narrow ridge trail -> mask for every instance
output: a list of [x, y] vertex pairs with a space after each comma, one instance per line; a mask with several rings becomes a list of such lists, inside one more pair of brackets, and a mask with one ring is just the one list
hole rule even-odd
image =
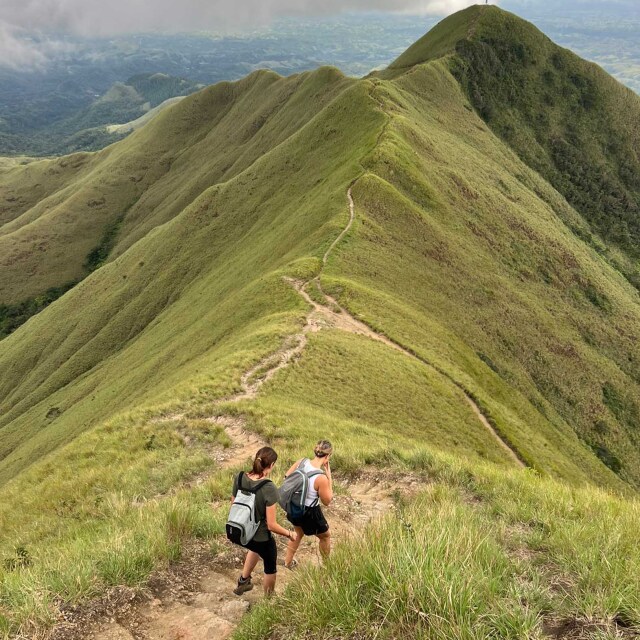
[[[145, 594], [120, 611], [114, 611], [87, 635], [73, 636], [98, 640], [227, 640], [248, 609], [263, 598], [261, 564], [254, 574], [254, 589], [238, 598], [232, 592], [241, 568], [243, 552], [224, 540], [222, 551], [213, 558], [205, 552], [199, 558], [205, 566], [195, 567], [195, 575], [184, 581], [178, 571], [152, 581]], [[368, 524], [393, 509], [399, 493], [407, 496], [417, 492], [422, 482], [416, 475], [404, 474], [400, 482], [397, 477], [381, 475], [367, 480], [359, 479], [345, 485], [346, 492], [340, 492], [326, 511], [334, 537], [343, 542], [356, 535]], [[297, 554], [301, 564], [319, 565], [320, 561], [316, 540], [305, 537]], [[296, 572], [285, 569], [282, 565], [285, 547], [284, 542], [277, 537], [279, 561], [276, 593], [281, 593], [283, 589], [294, 577]], [[60, 635], [55, 640], [61, 640], [66, 636]]]
[[[475, 401], [462, 385], [448, 374], [385, 335], [375, 331], [365, 323], [355, 318], [334, 299], [322, 289], [320, 281], [320, 274], [308, 282], [292, 280], [288, 280], [312, 308], [303, 331], [315, 331], [325, 328], [334, 328], [365, 336], [382, 343], [396, 350], [441, 374], [461, 391], [465, 399], [480, 422], [487, 430], [496, 442], [517, 466], [524, 468], [525, 464], [516, 451], [499, 434]], [[332, 250], [344, 237], [351, 227], [355, 219], [355, 206], [352, 195], [352, 186], [347, 189], [347, 196], [349, 208], [349, 220], [347, 225], [325, 253], [322, 262], [324, 267]], [[313, 283], [329, 304], [323, 305], [313, 300], [306, 291], [307, 286]]]
[[[302, 354], [307, 342], [307, 334], [329, 328], [337, 329], [364, 336], [382, 343], [436, 371], [458, 388], [478, 420], [498, 445], [519, 468], [526, 466], [515, 449], [502, 438], [473, 398], [459, 382], [418, 355], [354, 317], [333, 298], [322, 289], [320, 278], [332, 252], [350, 230], [355, 220], [355, 205], [352, 194], [352, 187], [355, 182], [346, 189], [349, 217], [346, 225], [324, 253], [320, 272], [312, 279], [306, 281], [284, 278], [312, 308], [307, 314], [305, 324], [300, 332], [287, 337], [281, 347], [263, 358], [241, 376], [240, 391], [216, 402], [214, 406], [254, 399], [264, 383]], [[234, 444], [234, 450], [240, 449], [242, 458], [236, 457], [231, 466], [239, 464], [252, 454], [251, 447], [258, 448], [266, 444], [245, 428], [242, 418], [218, 416], [208, 419], [222, 425]], [[306, 289], [310, 285], [315, 286], [328, 304], [321, 304], [311, 298]], [[183, 414], [175, 414], [162, 419], [184, 418]]]
[[[124, 613], [103, 611], [83, 635], [59, 633], [51, 635], [57, 640], [82, 637], [97, 640], [227, 640], [250, 605], [262, 598], [260, 570], [256, 573], [254, 590], [238, 598], [232, 593], [241, 563], [242, 552], [225, 541], [221, 542], [224, 550], [215, 557], [206, 552], [199, 555], [203, 565], [195, 570], [191, 583], [168, 589], [154, 589], [152, 584], [141, 599], [132, 598], [133, 605], [124, 607]], [[241, 376], [240, 391], [217, 402], [218, 406], [256, 397], [262, 385], [301, 354], [307, 342], [307, 333], [329, 328], [337, 329], [364, 336], [382, 343], [436, 370], [434, 366], [354, 317], [323, 291], [320, 282], [321, 272], [309, 281], [286, 279], [310, 306], [305, 325], [299, 333], [289, 336], [278, 350], [266, 356]], [[411, 474], [403, 474], [401, 478], [380, 474], [376, 477], [346, 482], [346, 492], [337, 494], [327, 513], [334, 537], [342, 541], [357, 533], [371, 521], [392, 510], [399, 494], [406, 496], [416, 492], [423, 481]], [[246, 428], [242, 417], [218, 415], [206, 419], [222, 426], [233, 444], [228, 449], [211, 453], [218, 463], [217, 469], [236, 468], [249, 459], [266, 441]], [[516, 453], [502, 439], [465, 389], [451, 377], [440, 371], [461, 391], [481, 423], [519, 466], [524, 466]], [[350, 230], [355, 218], [355, 206], [350, 187], [347, 192], [349, 208], [349, 222], [323, 255], [322, 263], [323, 269], [332, 251]], [[304, 563], [319, 564], [316, 540], [304, 539], [299, 551], [299, 558]], [[278, 574], [278, 591], [292, 579], [294, 573], [281, 567]], [[310, 297], [306, 289], [313, 282], [328, 304], [320, 304]], [[170, 414], [158, 419], [165, 420], [184, 418], [184, 414]], [[169, 580], [180, 584], [178, 573], [170, 573]], [[279, 540], [281, 558], [284, 551], [284, 544]], [[194, 480], [204, 481], [207, 474]], [[193, 478], [185, 487], [195, 483]]]

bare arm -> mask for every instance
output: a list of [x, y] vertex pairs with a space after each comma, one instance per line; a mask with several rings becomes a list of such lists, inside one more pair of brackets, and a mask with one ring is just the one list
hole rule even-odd
[[333, 498], [332, 482], [330, 474], [325, 475], [327, 476], [318, 476], [316, 480], [316, 488], [318, 492], [319, 497], [323, 505], [328, 506], [331, 502]]
[[266, 519], [267, 527], [271, 532], [282, 535], [290, 539], [295, 540], [295, 533], [284, 528], [277, 523], [276, 516], [276, 505], [266, 506]]
[[299, 460], [294, 463], [293, 464], [286, 473], [285, 476], [286, 477], [287, 477], [297, 469], [301, 461], [302, 460]]

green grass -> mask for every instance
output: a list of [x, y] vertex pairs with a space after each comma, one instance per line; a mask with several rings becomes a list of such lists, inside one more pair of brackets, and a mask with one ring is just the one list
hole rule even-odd
[[101, 262], [121, 253], [156, 227], [174, 218], [213, 185], [232, 179], [298, 131], [353, 82], [332, 68], [322, 68], [316, 71], [283, 78], [272, 72], [259, 71], [236, 83], [221, 83], [191, 96], [171, 109], [171, 117], [161, 113], [150, 127], [145, 127], [122, 142], [94, 154], [80, 153], [52, 161], [33, 162], [26, 166], [13, 166], [3, 171], [0, 208], [0, 253], [4, 258], [0, 278], [0, 304], [16, 303], [40, 294], [50, 288], [85, 277], [93, 264], [91, 255], [117, 224], [117, 235], [109, 238], [107, 255], [99, 257]]
[[[607, 379], [617, 389], [627, 389], [628, 403], [640, 399], [636, 363], [640, 361], [639, 342], [628, 339], [640, 319], [636, 291], [566, 224], [579, 216], [568, 210], [554, 191], [514, 156], [465, 106], [465, 98], [442, 60], [413, 68], [391, 81], [377, 81], [376, 97], [389, 103], [390, 120], [375, 150], [365, 162], [368, 172], [353, 187], [357, 218], [349, 238], [333, 256], [322, 277], [323, 287], [358, 317], [429, 361], [473, 394], [526, 462], [540, 471], [581, 481], [589, 477], [615, 483], [609, 470], [591, 463], [594, 445], [604, 447], [620, 461], [619, 476], [637, 485], [639, 464], [637, 438], [628, 420], [620, 420], [602, 399], [602, 379]], [[608, 299], [607, 310], [594, 303], [595, 291]]]
[[[598, 67], [557, 46], [531, 25], [511, 14], [492, 7], [480, 11], [471, 37], [457, 41], [452, 67], [473, 105], [489, 126], [511, 146], [525, 162], [548, 180], [588, 222], [594, 234], [603, 238], [612, 248], [604, 255], [636, 285], [640, 285], [637, 262], [640, 239], [638, 216], [640, 209], [640, 164], [638, 158], [640, 138], [635, 124], [640, 116], [640, 106], [636, 94], [620, 84]], [[630, 256], [622, 261], [615, 258], [616, 246]]]
[[510, 568], [508, 560], [495, 541], [489, 538], [487, 524], [452, 491], [436, 487], [394, 516], [368, 531], [366, 536], [339, 547], [327, 565], [321, 569], [309, 568], [272, 607], [262, 606], [242, 626], [236, 638], [263, 638], [269, 636], [270, 628], [277, 622], [280, 636], [327, 638], [345, 637], [484, 638], [526, 638], [535, 624], [535, 617], [521, 607], [510, 587]]
[[252, 420], [252, 426], [277, 444], [291, 450], [293, 455], [304, 452], [309, 443], [321, 437], [342, 443], [335, 456], [339, 469], [356, 469], [376, 458], [382, 450], [399, 453], [427, 447], [436, 448], [503, 464], [511, 464], [510, 460], [479, 421], [465, 400], [462, 392], [434, 370], [382, 344], [374, 342], [367, 338], [338, 331], [327, 331], [310, 336], [301, 358], [266, 385], [257, 400], [224, 407], [225, 411], [242, 413]]
[[[481, 120], [442, 55], [470, 25], [475, 9], [457, 16], [451, 38], [440, 28], [436, 54], [357, 82], [330, 68], [287, 78], [260, 71], [235, 84], [223, 83], [182, 100], [124, 141], [99, 152], [2, 168], [0, 217], [1, 297], [12, 305], [74, 275], [85, 279], [0, 342], [0, 418], [0, 629], [5, 633], [38, 633], [53, 622], [58, 601], [82, 602], [114, 584], [141, 585], [154, 568], [176, 559], [193, 537], [214, 542], [223, 524], [224, 506], [211, 512], [210, 501], [227, 499], [232, 470], [219, 469], [210, 454], [230, 441], [207, 417], [234, 413], [276, 446], [282, 458], [278, 473], [322, 436], [335, 441], [337, 472], [349, 477], [371, 464], [418, 472], [437, 484], [405, 509], [402, 520], [392, 519], [368, 533], [357, 556], [340, 550], [323, 574], [304, 573], [300, 580], [324, 580], [333, 603], [348, 596], [334, 623], [323, 620], [316, 598], [300, 602], [300, 615], [284, 619], [284, 607], [259, 608], [240, 633], [259, 638], [276, 625], [290, 635], [353, 636], [356, 631], [382, 638], [414, 633], [418, 637], [537, 637], [544, 622], [564, 615], [610, 622], [615, 615], [637, 624], [637, 587], [623, 573], [623, 560], [636, 565], [637, 503], [605, 492], [631, 494], [640, 482], [637, 420], [640, 403], [640, 313], [637, 292], [611, 263], [625, 254], [597, 239], [583, 217]], [[240, 389], [241, 376], [301, 330], [308, 308], [286, 278], [309, 280], [319, 275], [323, 287], [350, 313], [408, 350], [415, 358], [368, 338], [335, 330], [310, 333], [303, 353], [265, 384], [255, 400], [223, 403]], [[465, 401], [466, 392], [531, 470], [510, 472], [513, 462]], [[348, 222], [348, 185], [355, 201], [356, 221], [321, 268], [321, 257]], [[87, 255], [98, 246], [96, 269], [85, 277]], [[408, 588], [413, 569], [424, 579], [415, 593]], [[546, 586], [555, 570], [566, 590]], [[323, 293], [311, 282], [308, 293], [319, 303]], [[368, 580], [357, 590], [349, 572]], [[412, 566], [401, 543], [420, 559]], [[599, 534], [598, 509], [608, 517]], [[295, 627], [300, 618], [313, 627]]]
[[73, 282], [59, 287], [55, 287], [48, 290], [41, 295], [18, 304], [14, 304], [8, 305], [0, 304], [0, 340], [11, 333], [32, 316], [41, 311], [47, 306], [78, 283]]
[[[382, 119], [369, 105], [366, 86], [360, 85], [339, 96], [313, 123], [302, 128], [236, 178], [209, 189], [176, 218], [145, 237], [129, 251], [105, 265], [49, 308], [51, 316], [38, 315], [2, 343], [0, 366], [15, 373], [0, 382], [2, 400], [0, 483], [43, 454], [118, 411], [163, 395], [170, 400], [202, 390], [216, 397], [234, 389], [241, 372], [275, 347], [301, 322], [303, 303], [282, 277], [318, 268], [311, 258], [332, 241], [337, 223], [331, 220], [343, 214], [345, 187], [359, 169], [356, 159], [375, 143], [375, 123]], [[353, 158], [345, 162], [342, 135], [325, 136], [325, 130], [340, 124], [352, 146]], [[290, 179], [291, 192], [278, 189], [284, 174]], [[60, 415], [53, 422], [45, 416], [55, 407]], [[85, 309], [69, 320], [68, 308]], [[296, 214], [303, 207], [307, 216], [300, 222]], [[99, 308], [109, 310], [109, 315], [92, 311]], [[330, 176], [319, 181], [318, 172]], [[184, 248], [176, 252], [176, 241]], [[361, 124], [350, 126], [353, 118]]]
[[[165, 419], [161, 416], [141, 413], [116, 420], [77, 438], [72, 445], [60, 449], [44, 463], [34, 466], [22, 475], [22, 482], [5, 487], [0, 512], [2, 563], [0, 567], [0, 609], [12, 631], [27, 632], [50, 625], [55, 615], [54, 598], [74, 602], [101, 594], [106, 587], [119, 584], [140, 585], [153, 569], [179, 557], [184, 544], [194, 538], [214, 541], [224, 530], [226, 507], [212, 508], [210, 501], [227, 499], [233, 471], [218, 471], [208, 452], [212, 446], [222, 449], [231, 443], [220, 426], [197, 419]], [[205, 471], [208, 478], [194, 490], [179, 490], [181, 482]], [[38, 491], [29, 491], [28, 487], [38, 487]]]
[[363, 535], [341, 541], [329, 562], [323, 568], [307, 567], [277, 600], [257, 606], [242, 622], [234, 638], [240, 640], [293, 637], [336, 638], [377, 638], [410, 637], [435, 639], [456, 638], [538, 638], [553, 621], [590, 622], [614, 638], [616, 626], [640, 629], [640, 591], [635, 577], [640, 557], [635, 539], [640, 521], [638, 501], [625, 501], [595, 490], [572, 490], [556, 482], [535, 477], [529, 473], [507, 472], [486, 466], [475, 467], [472, 471], [450, 468], [446, 480], [441, 474], [447, 463], [440, 458], [440, 473], [431, 476], [433, 483], [416, 498], [398, 505], [397, 512], [370, 526]]

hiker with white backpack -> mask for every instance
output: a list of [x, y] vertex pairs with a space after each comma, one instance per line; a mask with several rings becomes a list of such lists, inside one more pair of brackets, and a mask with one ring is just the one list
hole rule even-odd
[[287, 518], [294, 526], [296, 536], [289, 541], [285, 557], [285, 567], [292, 569], [298, 564], [294, 557], [304, 535], [314, 535], [318, 538], [320, 554], [325, 558], [330, 554], [331, 542], [329, 527], [319, 503], [328, 507], [333, 498], [333, 492], [330, 459], [334, 449], [328, 440], [321, 440], [314, 446], [314, 455], [312, 459], [304, 458], [294, 463], [288, 471], [280, 491], [280, 503], [287, 513]]
[[276, 521], [276, 505], [279, 499], [278, 488], [269, 478], [278, 456], [272, 447], [263, 447], [256, 453], [250, 473], [241, 472], [234, 480], [232, 492], [232, 504], [226, 527], [228, 539], [248, 550], [241, 575], [233, 593], [239, 595], [254, 588], [251, 581], [252, 572], [261, 558], [264, 564], [264, 576], [263, 587], [266, 595], [271, 595], [274, 591], [276, 579], [277, 549], [275, 540], [271, 534], [275, 533], [288, 538], [291, 544], [297, 541], [296, 533], [280, 526]]

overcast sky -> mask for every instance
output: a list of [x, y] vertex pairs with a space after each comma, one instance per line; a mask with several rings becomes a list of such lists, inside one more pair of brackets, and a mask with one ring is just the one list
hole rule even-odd
[[87, 37], [98, 37], [154, 31], [171, 32], [187, 32], [195, 30], [222, 31], [247, 25], [267, 25], [275, 18], [283, 16], [331, 14], [348, 11], [391, 11], [437, 15], [446, 15], [473, 4], [472, 0], [201, 0], [0, 0], [0, 64], [12, 67], [43, 65], [49, 57], [69, 47], [60, 41], [61, 33]]
[[[330, 14], [355, 11], [390, 11], [443, 16], [473, 4], [475, 0], [0, 0], [0, 63], [8, 66], [39, 65], [68, 46], [60, 42], [60, 34], [97, 37], [153, 31], [172, 32], [186, 32], [194, 30], [221, 31], [245, 25], [267, 25], [275, 18], [283, 16]], [[545, 5], [547, 0], [506, 0], [505, 4], [526, 6]], [[583, 3], [594, 4], [599, 0], [564, 0], [563, 6]], [[600, 0], [603, 5], [613, 2], [640, 4], [640, 0]], [[29, 41], [32, 35], [38, 42]], [[493, 5], [498, 0], [490, 0]]]
[[100, 36], [133, 32], [160, 30], [165, 31], [187, 31], [197, 29], [213, 29], [246, 24], [268, 24], [273, 18], [285, 15], [296, 15], [329, 14], [344, 11], [399, 11], [440, 15], [446, 15], [474, 3], [470, 0], [321, 0], [206, 0], [0, 0], [0, 20], [14, 28], [65, 32], [86, 36]]

